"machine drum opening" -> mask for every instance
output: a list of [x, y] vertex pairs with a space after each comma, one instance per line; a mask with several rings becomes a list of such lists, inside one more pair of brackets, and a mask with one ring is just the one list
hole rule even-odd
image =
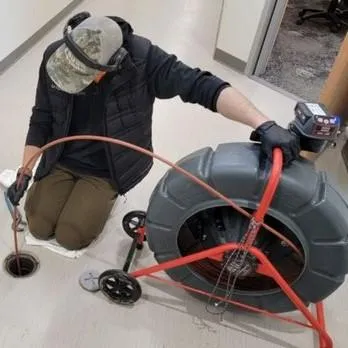
[[[178, 244], [181, 254], [184, 256], [230, 242], [240, 242], [248, 226], [249, 219], [243, 216], [229, 207], [218, 207], [204, 210], [196, 214], [187, 220], [180, 230], [178, 237]], [[195, 273], [213, 285], [219, 281], [219, 286], [224, 290], [228, 288], [230, 279], [238, 273], [238, 279], [235, 285], [235, 290], [250, 292], [274, 290], [280, 288], [272, 278], [256, 273], [258, 262], [255, 257], [250, 254], [243, 260], [238, 260], [238, 257], [232, 257], [227, 253], [224, 258], [223, 262], [206, 259], [193, 263], [190, 266]], [[303, 272], [304, 262], [296, 252], [290, 247], [284, 244], [281, 240], [264, 229], [260, 229], [254, 245], [264, 253], [276, 268], [291, 285]], [[279, 231], [299, 248], [303, 252], [303, 248], [300, 242], [292, 231], [279, 221], [271, 216], [267, 216], [265, 222], [272, 227]], [[242, 268], [238, 266], [238, 262], [243, 262]], [[220, 281], [217, 279], [221, 276]]]

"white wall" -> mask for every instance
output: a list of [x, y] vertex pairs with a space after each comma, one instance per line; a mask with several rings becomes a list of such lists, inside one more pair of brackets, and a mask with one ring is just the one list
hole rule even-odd
[[0, 31], [1, 35], [0, 42], [0, 61], [3, 59], [24, 42], [28, 39], [38, 30], [68, 5], [73, 0], [1, 0], [0, 19]]
[[239, 59], [244, 62], [247, 62], [257, 33], [264, 9], [268, 1], [269, 0], [249, 0], [245, 1], [237, 0], [224, 0], [219, 33], [218, 32], [217, 44], [217, 48]]

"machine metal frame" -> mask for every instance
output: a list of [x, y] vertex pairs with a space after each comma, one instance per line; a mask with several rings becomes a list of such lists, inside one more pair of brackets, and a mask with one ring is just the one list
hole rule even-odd
[[[247, 237], [245, 243], [229, 243], [212, 248], [149, 267], [135, 271], [129, 272], [136, 251], [142, 249], [146, 236], [146, 229], [143, 225], [137, 229], [123, 269], [124, 272], [128, 272], [129, 276], [134, 278], [147, 277], [163, 282], [170, 286], [178, 287], [197, 294], [204, 295], [216, 300], [225, 302], [254, 312], [259, 313], [284, 321], [315, 330], [319, 336], [319, 348], [332, 348], [333, 344], [332, 339], [326, 329], [324, 310], [324, 304], [321, 302], [315, 304], [316, 314], [311, 312], [287, 282], [272, 264], [264, 253], [260, 250], [252, 246], [262, 222], [270, 206], [280, 180], [282, 169], [282, 154], [280, 150], [276, 149], [273, 158], [273, 164], [269, 179], [262, 199], [257, 210], [250, 221]], [[294, 305], [303, 315], [308, 320], [309, 324], [258, 308], [228, 299], [217, 296], [214, 294], [190, 287], [178, 282], [165, 279], [153, 274], [189, 264], [204, 259], [210, 259], [222, 261], [225, 253], [234, 251], [236, 250], [242, 250], [246, 251], [255, 257], [259, 262], [256, 273], [272, 278], [278, 285]]]

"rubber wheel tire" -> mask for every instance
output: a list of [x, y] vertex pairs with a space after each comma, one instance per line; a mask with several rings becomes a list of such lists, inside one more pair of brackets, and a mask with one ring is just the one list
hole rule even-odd
[[131, 305], [138, 301], [142, 294], [141, 286], [140, 285], [136, 278], [121, 270], [114, 269], [110, 269], [105, 271], [100, 275], [98, 280], [100, 291], [111, 301], [118, 304], [125, 305]]
[[[344, 281], [348, 268], [348, 205], [328, 181], [323, 172], [316, 172], [311, 162], [301, 159], [284, 169], [280, 183], [268, 214], [280, 221], [292, 231], [301, 242], [305, 256], [305, 263], [302, 273], [291, 285], [294, 290], [306, 304], [319, 302], [334, 292]], [[219, 145], [215, 152], [210, 148], [204, 148], [182, 159], [178, 164], [242, 206], [255, 209], [262, 195], [270, 168], [268, 162], [260, 161], [260, 147], [256, 144], [235, 143]], [[205, 190], [173, 170], [169, 170], [156, 187], [152, 194], [147, 213], [146, 228], [149, 246], [154, 253], [156, 260], [160, 263], [182, 256], [178, 241], [179, 231], [188, 219], [198, 212], [214, 207], [225, 206], [223, 202], [214, 198]], [[294, 306], [279, 288], [271, 291], [234, 291], [234, 300], [274, 312], [285, 312], [295, 310]], [[166, 271], [173, 280], [211, 293], [214, 286], [195, 272], [190, 266], [188, 265]], [[224, 296], [225, 292], [221, 291], [219, 295]]]
[[[137, 233], [135, 232], [136, 228], [144, 227], [146, 218], [146, 213], [147, 212], [135, 210], [137, 211], [132, 211], [126, 214], [123, 219], [122, 221], [122, 225], [124, 230], [127, 234], [129, 236], [133, 239], [137, 237]], [[130, 222], [133, 218], [138, 218], [137, 225], [132, 228], [131, 228], [129, 224]], [[145, 233], [144, 238], [144, 242], [148, 240]]]

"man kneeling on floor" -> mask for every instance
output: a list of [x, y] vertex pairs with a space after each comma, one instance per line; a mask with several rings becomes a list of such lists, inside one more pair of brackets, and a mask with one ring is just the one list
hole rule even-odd
[[[23, 164], [45, 144], [55, 139], [73, 135], [101, 135], [121, 139], [151, 150], [151, 119], [155, 98], [172, 98], [179, 95], [184, 102], [197, 103], [236, 122], [240, 122], [255, 129], [260, 138], [262, 151], [265, 155], [271, 157], [273, 147], [282, 147], [287, 164], [296, 158], [300, 151], [297, 138], [258, 111], [248, 100], [226, 82], [207, 72], [190, 68], [146, 39], [134, 34], [130, 24], [118, 17], [95, 17], [83, 12], [73, 17], [65, 28], [63, 39], [53, 43], [46, 49], [40, 66], [35, 105], [32, 113], [24, 151]], [[135, 186], [147, 175], [152, 165], [152, 159], [144, 155], [122, 147], [98, 142], [80, 141], [57, 146], [45, 152], [41, 159], [34, 177], [34, 182], [28, 192], [24, 208], [31, 234], [36, 238], [44, 240], [55, 237], [58, 243], [67, 249], [76, 250], [88, 246], [102, 231], [117, 197], [124, 194]], [[29, 185], [32, 175], [33, 166], [25, 171], [24, 182], [18, 189], [15, 181], [8, 190], [8, 196], [13, 205], [18, 205]]]

